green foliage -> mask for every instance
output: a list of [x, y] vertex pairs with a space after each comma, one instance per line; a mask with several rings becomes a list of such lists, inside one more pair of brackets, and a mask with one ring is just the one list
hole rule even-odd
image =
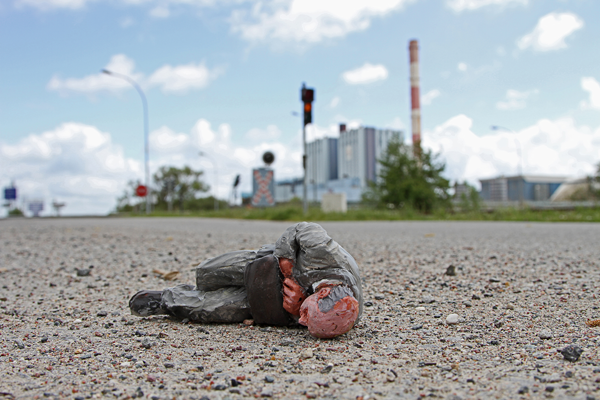
[[153, 176], [154, 183], [157, 189], [155, 193], [156, 197], [155, 209], [168, 209], [168, 203], [170, 199], [173, 202], [174, 208], [178, 208], [180, 211], [189, 207], [195, 210], [204, 209], [205, 201], [197, 198], [197, 194], [208, 191], [209, 187], [201, 181], [202, 171], [196, 171], [187, 166], [180, 168], [169, 166], [162, 166]]
[[464, 185], [467, 187], [468, 193], [461, 193], [460, 198], [460, 207], [462, 211], [479, 211], [481, 207], [481, 199], [478, 192], [475, 187], [472, 186], [465, 182]]
[[22, 211], [18, 208], [13, 208], [8, 211], [8, 216], [22, 216], [24, 215]]
[[[194, 212], [195, 211], [207, 211], [214, 210], [215, 206], [215, 200], [213, 196], [198, 198], [189, 199], [184, 201], [183, 208], [185, 210]], [[223, 209], [229, 206], [227, 202], [222, 200], [217, 200], [218, 206], [219, 209]]]
[[591, 192], [594, 199], [595, 200], [600, 199], [600, 161], [597, 165], [597, 168], [596, 173], [592, 178], [591, 176], [589, 180], [589, 184], [590, 192]]
[[395, 140], [389, 143], [388, 147], [383, 157], [380, 161], [382, 168], [377, 182], [371, 182], [368, 190], [363, 196], [363, 201], [367, 204], [375, 205], [381, 208], [399, 209], [400, 208], [413, 209], [419, 212], [428, 214], [439, 208], [447, 208], [450, 204], [450, 198], [448, 191], [450, 187], [449, 181], [441, 176], [445, 168], [445, 163], [439, 160], [439, 156], [427, 150], [422, 151], [421, 162], [413, 158], [410, 148], [403, 143]]
[[[196, 171], [187, 166], [180, 168], [169, 166], [163, 166], [154, 174], [153, 179], [156, 188], [149, 188], [149, 194], [153, 202], [152, 208], [155, 210], [169, 210], [169, 201], [172, 202], [173, 209], [178, 211], [189, 210], [193, 211], [210, 210], [214, 208], [214, 197], [198, 198], [197, 194], [208, 191], [209, 187], [201, 180], [203, 173], [202, 171]], [[140, 183], [139, 181], [129, 180], [123, 194], [117, 198], [117, 202], [116, 211], [126, 213], [141, 213], [145, 212], [145, 197], [136, 197], [135, 190]], [[218, 202], [220, 208], [228, 204], [223, 201]]]
[[119, 212], [135, 213], [145, 211], [145, 198], [140, 198], [135, 195], [135, 191], [137, 187], [140, 183], [139, 181], [129, 180], [125, 189], [122, 195], [117, 198], [117, 202], [116, 211]]
[[286, 204], [263, 208], [241, 207], [222, 208], [218, 212], [212, 209], [204, 211], [186, 211], [182, 213], [170, 213], [166, 211], [155, 211], [150, 215], [159, 217], [176, 216], [211, 218], [226, 218], [260, 220], [287, 221], [402, 221], [420, 220], [441, 221], [510, 221], [533, 222], [600, 222], [600, 207], [590, 208], [577, 208], [569, 210], [541, 210], [509, 208], [503, 208], [491, 210], [452, 212], [438, 207], [432, 214], [419, 213], [412, 209], [376, 209], [364, 207], [351, 207], [347, 213], [325, 213], [317, 207], [310, 207], [308, 214], [304, 215], [301, 206], [292, 206]]

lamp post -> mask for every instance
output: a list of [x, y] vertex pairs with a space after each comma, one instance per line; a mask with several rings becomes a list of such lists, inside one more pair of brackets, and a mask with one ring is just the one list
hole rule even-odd
[[218, 176], [217, 165], [213, 158], [211, 156], [204, 152], [200, 151], [199, 156], [208, 158], [211, 163], [212, 163], [215, 175], [214, 194], [213, 192], [214, 200], [214, 209], [216, 212], [219, 208], [217, 197], [218, 195]]
[[141, 88], [136, 81], [129, 77], [129, 76], [103, 69], [102, 73], [115, 77], [123, 79], [132, 85], [138, 92], [142, 100], [144, 120], [144, 137], [145, 147], [144, 145], [145, 153], [145, 183], [147, 191], [146, 194], [146, 214], [149, 214], [151, 209], [150, 200], [149, 175], [149, 147], [148, 132], [149, 128], [148, 115], [148, 107], [145, 95]]
[[523, 181], [524, 183], [523, 168], [522, 145], [517, 133], [512, 129], [500, 126], [493, 125], [490, 129], [497, 131], [505, 131], [513, 133], [515, 135], [514, 138], [517, 144], [517, 149], [519, 160], [518, 171], [520, 179], [519, 184], [519, 198], [520, 206], [523, 207]]

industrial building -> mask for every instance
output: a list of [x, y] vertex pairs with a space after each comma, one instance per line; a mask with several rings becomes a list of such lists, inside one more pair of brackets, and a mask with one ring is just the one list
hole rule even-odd
[[525, 175], [518, 175], [520, 176], [502, 177], [480, 180], [481, 186], [480, 196], [485, 201], [496, 201], [500, 202], [513, 201], [548, 201], [554, 193], [563, 182], [567, 181], [568, 177], [556, 177]]
[[375, 181], [379, 175], [381, 166], [378, 160], [383, 157], [389, 143], [392, 139], [401, 140], [402, 136], [401, 131], [386, 129], [377, 129], [370, 127], [365, 127], [361, 126], [355, 129], [347, 130], [345, 124], [340, 124], [340, 134], [338, 142], [338, 172], [339, 178], [359, 178], [361, 187], [366, 187], [368, 181]]
[[[324, 193], [346, 193], [347, 201], [351, 203], [359, 202], [363, 191], [367, 186], [369, 181], [375, 181], [380, 173], [381, 166], [378, 161], [384, 154], [390, 141], [404, 139], [401, 131], [360, 126], [355, 129], [346, 130], [346, 124], [340, 124], [339, 138], [325, 138], [316, 140], [307, 144], [307, 196], [309, 201], [320, 202]], [[293, 198], [302, 196], [302, 178], [276, 182], [275, 197], [277, 202], [286, 202]]]
[[308, 183], [315, 184], [323, 184], [329, 181], [338, 179], [338, 138], [323, 138], [307, 143], [307, 175]]

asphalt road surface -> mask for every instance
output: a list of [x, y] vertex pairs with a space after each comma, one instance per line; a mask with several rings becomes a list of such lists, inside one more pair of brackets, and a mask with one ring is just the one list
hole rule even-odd
[[[245, 397], [298, 398], [442, 398], [446, 399], [531, 398], [600, 399], [600, 328], [585, 323], [600, 318], [599, 297], [600, 224], [465, 222], [323, 222], [326, 231], [355, 257], [362, 271], [366, 310], [357, 326], [347, 334], [332, 340], [313, 339], [306, 329], [252, 326], [184, 323], [162, 316], [139, 318], [128, 314], [127, 299], [140, 289], [160, 289], [180, 283], [194, 283], [194, 274], [190, 264], [233, 250], [254, 248], [273, 241], [292, 223], [206, 219], [117, 219], [0, 219], [0, 398], [68, 398], [233, 399]], [[177, 281], [166, 281], [152, 270], [180, 271]], [[568, 361], [561, 351], [566, 348], [577, 356]], [[89, 276], [78, 276], [77, 270], [90, 270]]]

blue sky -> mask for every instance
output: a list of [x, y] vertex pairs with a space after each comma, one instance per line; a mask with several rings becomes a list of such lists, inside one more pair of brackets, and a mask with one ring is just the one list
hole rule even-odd
[[[5, 0], [0, 7], [0, 186], [15, 180], [22, 196], [46, 200], [47, 213], [51, 199], [66, 201], [65, 214], [104, 213], [112, 210], [128, 179], [143, 179], [143, 136], [141, 103], [137, 93], [126, 82], [100, 74], [102, 67], [129, 75], [141, 84], [149, 100], [151, 171], [162, 165], [188, 165], [206, 170], [208, 183], [215, 187], [212, 162], [218, 165], [217, 191], [224, 199], [235, 174], [242, 173], [242, 190], [250, 189], [250, 168], [260, 165], [261, 152], [272, 149], [276, 156], [276, 178], [300, 176], [301, 120], [290, 112], [300, 110], [299, 89], [303, 81], [317, 91], [310, 137], [336, 136], [338, 123], [401, 128], [410, 143], [410, 125], [408, 41], [419, 39], [423, 135], [423, 145], [441, 153], [447, 164], [447, 178], [477, 183], [477, 179], [516, 173], [520, 161], [516, 146], [523, 146], [522, 159], [525, 173], [577, 177], [592, 173], [600, 158], [600, 54], [598, 50], [600, 3], [594, 0], [381, 0], [359, 1], [313, 0]], [[491, 131], [490, 125], [503, 125], [515, 132]], [[200, 150], [214, 159], [197, 157]]]

